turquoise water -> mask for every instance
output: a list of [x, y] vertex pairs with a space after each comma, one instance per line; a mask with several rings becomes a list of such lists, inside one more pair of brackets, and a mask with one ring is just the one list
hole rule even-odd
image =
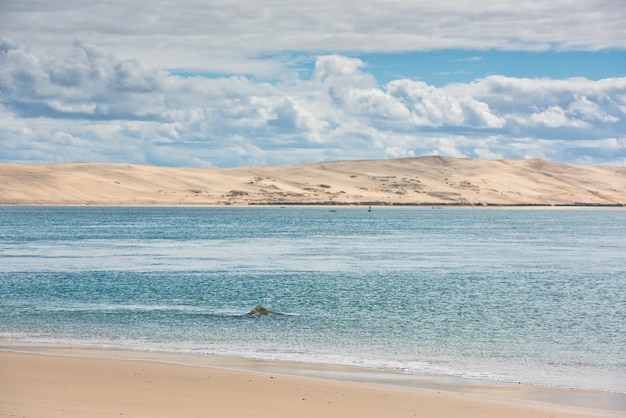
[[[265, 359], [302, 361], [555, 386], [626, 392], [626, 210], [582, 210], [388, 209], [338, 208], [336, 213], [322, 208], [110, 208], [0, 207], [0, 340], [232, 355]], [[250, 318], [243, 315], [258, 304], [291, 315], [271, 318]]]

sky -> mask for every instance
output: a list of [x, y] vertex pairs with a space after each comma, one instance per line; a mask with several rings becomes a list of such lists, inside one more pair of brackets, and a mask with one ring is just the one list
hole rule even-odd
[[623, 0], [321, 0], [304, 3], [290, 0], [0, 0], [0, 163], [104, 162], [196, 167], [231, 167], [251, 165], [283, 165], [324, 161], [397, 158], [436, 155], [484, 159], [540, 159], [588, 165], [626, 165], [626, 8]]

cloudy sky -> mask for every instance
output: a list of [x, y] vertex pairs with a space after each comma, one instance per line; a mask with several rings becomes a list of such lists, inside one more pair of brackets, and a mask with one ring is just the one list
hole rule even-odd
[[490, 159], [538, 158], [585, 164], [626, 165], [626, 8], [623, 0], [321, 0], [304, 3], [291, 0], [0, 0], [0, 162], [36, 163], [78, 161], [134, 163], [173, 166], [214, 167], [437, 155]]

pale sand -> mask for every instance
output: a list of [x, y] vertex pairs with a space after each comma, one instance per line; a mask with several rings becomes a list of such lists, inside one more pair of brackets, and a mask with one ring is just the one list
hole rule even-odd
[[15, 417], [252, 417], [260, 418], [301, 417], [329, 418], [362, 417], [510, 417], [614, 417], [625, 416], [623, 411], [600, 411], [559, 407], [520, 400], [511, 400], [485, 393], [481, 396], [432, 390], [416, 389], [306, 377], [295, 377], [280, 373], [238, 371], [215, 367], [205, 367], [132, 359], [89, 358], [0, 351], [0, 416]]
[[301, 205], [337, 204], [342, 205], [540, 205], [626, 205], [626, 167], [601, 167], [574, 165], [537, 160], [501, 160], [495, 161], [433, 157], [388, 160], [350, 161], [304, 164], [291, 166], [266, 166], [217, 169], [172, 168], [136, 165], [81, 163], [31, 165], [15, 164], [0, 164], [0, 205], [166, 205]]

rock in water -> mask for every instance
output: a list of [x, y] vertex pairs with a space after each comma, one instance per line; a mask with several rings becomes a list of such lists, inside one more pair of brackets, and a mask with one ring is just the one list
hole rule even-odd
[[265, 307], [258, 305], [260, 306], [257, 306], [246, 315], [251, 316], [257, 316], [276, 315], [284, 315], [284, 314], [266, 309]]

